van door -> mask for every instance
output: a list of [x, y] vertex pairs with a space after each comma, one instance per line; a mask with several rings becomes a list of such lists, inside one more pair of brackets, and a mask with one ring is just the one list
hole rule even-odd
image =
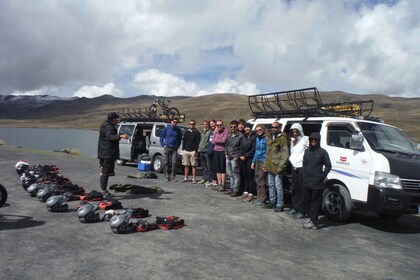
[[[351, 135], [356, 133], [356, 130], [351, 123], [328, 123], [326, 129], [326, 133], [322, 133], [321, 140], [321, 145], [326, 149], [329, 154], [332, 166], [332, 169], [327, 179], [336, 179], [342, 181], [347, 187], [350, 193], [352, 200], [356, 200], [362, 202], [366, 202], [371, 168], [371, 155], [368, 149], [365, 147], [360, 150], [354, 150], [350, 148]], [[322, 139], [323, 135], [326, 139]]]
[[119, 143], [120, 153], [120, 158], [121, 160], [130, 161], [132, 160], [132, 148], [133, 136], [135, 128], [135, 124], [120, 124], [119, 132], [117, 133], [122, 134], [128, 134], [130, 138], [126, 139], [120, 139]]

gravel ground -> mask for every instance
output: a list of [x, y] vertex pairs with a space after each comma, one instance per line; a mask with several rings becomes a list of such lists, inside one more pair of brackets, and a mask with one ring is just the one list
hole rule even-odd
[[152, 194], [135, 194], [119, 193], [115, 194], [125, 207], [142, 207], [148, 209], [151, 215], [147, 220], [154, 222], [156, 216], [174, 215], [185, 219], [187, 226], [177, 230], [156, 230], [143, 233], [113, 234], [107, 222], [88, 224], [79, 223], [76, 214], [77, 202], [69, 202], [70, 211], [63, 213], [50, 213], [45, 205], [27, 194], [22, 187], [14, 168], [17, 160], [26, 159], [31, 164], [56, 164], [64, 175], [87, 190], [99, 190], [99, 178], [98, 163], [94, 158], [5, 146], [0, 146], [0, 183], [7, 188], [9, 195], [6, 205], [0, 209], [0, 279], [214, 279], [420, 279], [420, 215], [405, 216], [396, 221], [384, 221], [375, 215], [363, 212], [355, 213], [347, 223], [337, 224], [322, 218], [324, 225], [320, 230], [302, 230], [302, 221], [293, 219], [286, 214], [263, 209], [211, 190], [206, 190], [202, 185], [189, 183], [165, 183], [161, 174], [158, 179], [129, 179], [126, 175], [138, 173], [135, 166], [116, 166], [116, 176], [111, 178], [109, 183], [128, 183], [146, 186], [157, 186], [164, 189], [164, 193]]

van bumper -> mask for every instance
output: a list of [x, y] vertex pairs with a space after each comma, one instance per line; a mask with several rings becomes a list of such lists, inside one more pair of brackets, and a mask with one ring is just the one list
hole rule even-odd
[[369, 185], [368, 194], [368, 198], [367, 207], [369, 211], [381, 213], [409, 214], [414, 214], [418, 212], [418, 208], [420, 204], [420, 193], [408, 192], [404, 190], [380, 188], [373, 185]]

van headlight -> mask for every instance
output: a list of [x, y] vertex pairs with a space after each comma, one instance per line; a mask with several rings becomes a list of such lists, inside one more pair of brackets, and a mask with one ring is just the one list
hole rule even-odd
[[402, 188], [401, 181], [399, 176], [385, 172], [377, 171], [375, 173], [374, 181], [374, 185], [383, 188], [403, 189]]

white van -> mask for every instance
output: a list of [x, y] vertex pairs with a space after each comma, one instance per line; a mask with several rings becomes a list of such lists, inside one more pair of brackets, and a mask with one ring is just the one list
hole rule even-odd
[[[309, 88], [300, 90], [253, 96], [249, 98], [251, 110], [257, 118], [247, 121], [255, 126], [261, 123], [270, 128], [272, 123], [276, 121], [282, 124], [282, 131], [290, 135], [290, 128], [293, 123], [300, 123], [303, 128], [304, 134], [309, 136], [313, 132], [319, 132], [321, 136], [320, 144], [329, 154], [333, 168], [326, 179], [326, 190], [324, 190], [322, 208], [328, 218], [335, 221], [343, 221], [349, 218], [353, 209], [364, 209], [377, 213], [384, 218], [397, 218], [404, 214], [412, 214], [417, 213], [420, 202], [420, 153], [415, 144], [398, 128], [384, 123], [361, 116], [362, 112], [361, 102], [352, 102], [328, 104], [322, 103], [317, 88]], [[274, 102], [279, 103], [283, 93], [289, 95], [286, 100], [290, 102], [296, 94], [299, 97], [309, 92], [310, 98], [306, 97], [305, 105], [286, 109], [280, 104], [282, 110], [273, 110]], [[270, 110], [262, 109], [260, 101], [270, 105]], [[331, 117], [335, 108], [336, 115], [345, 115], [348, 117]], [[325, 116], [307, 117], [311, 115], [323, 115]], [[286, 192], [288, 184], [284, 184]], [[355, 114], [355, 108], [360, 112]], [[347, 111], [343, 114], [343, 107]], [[352, 106], [353, 110], [347, 110]], [[373, 108], [373, 103], [369, 109]]]

